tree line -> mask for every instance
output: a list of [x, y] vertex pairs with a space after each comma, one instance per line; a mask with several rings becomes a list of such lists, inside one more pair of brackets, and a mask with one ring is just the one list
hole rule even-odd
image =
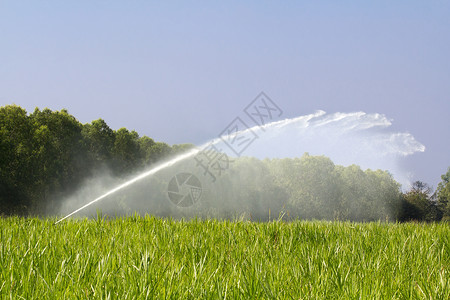
[[82, 124], [65, 110], [57, 111], [35, 109], [33, 113], [29, 114], [21, 107], [14, 105], [0, 107], [0, 214], [41, 214], [50, 201], [60, 195], [69, 193], [76, 189], [82, 180], [92, 174], [93, 170], [107, 168], [117, 175], [123, 175], [163, 159], [174, 153], [180, 152], [193, 145], [175, 145], [171, 146], [162, 142], [156, 142], [147, 136], [139, 137], [137, 132], [121, 128], [117, 130], [112, 130], [103, 119], [99, 119], [87, 124]]
[[[151, 181], [141, 184], [141, 188], [116, 198], [116, 208], [142, 210], [149, 209], [153, 213], [162, 215], [185, 216], [189, 214], [219, 217], [229, 217], [237, 212], [247, 212], [255, 219], [266, 220], [270, 211], [273, 216], [286, 213], [293, 218], [314, 219], [334, 219], [364, 221], [381, 220], [416, 221], [436, 221], [450, 219], [450, 167], [434, 193], [425, 183], [415, 182], [409, 191], [402, 193], [400, 186], [387, 171], [362, 170], [356, 165], [345, 167], [336, 165], [327, 157], [304, 154], [301, 158], [270, 159], [262, 160], [245, 157], [235, 159], [229, 170], [222, 175], [218, 183], [205, 182], [203, 203], [187, 210], [180, 209], [167, 201], [167, 183], [170, 178], [170, 170]], [[85, 180], [99, 170], [106, 169], [116, 177], [123, 178], [129, 174], [191, 148], [193, 144], [168, 145], [124, 128], [112, 130], [102, 118], [83, 125], [65, 110], [57, 111], [36, 109], [30, 115], [21, 107], [14, 105], [0, 107], [0, 215], [43, 215], [51, 207], [62, 205], [58, 201], [65, 195], [75, 192]], [[152, 194], [152, 203], [141, 202], [133, 207], [132, 201], [123, 201], [127, 197], [144, 197]], [[195, 170], [195, 162], [189, 161], [183, 163], [188, 170]]]
[[[362, 170], [358, 165], [343, 166], [335, 165], [330, 158], [323, 156], [315, 156], [305, 153], [301, 157], [295, 158], [269, 159], [260, 160], [249, 157], [235, 159], [228, 172], [221, 176], [218, 189], [217, 184], [211, 184], [206, 188], [213, 194], [210, 198], [212, 208], [221, 208], [230, 215], [234, 212], [233, 208], [239, 207], [239, 211], [251, 212], [253, 219], [268, 220], [268, 211], [272, 211], [272, 218], [285, 213], [292, 219], [311, 219], [369, 221], [431, 221], [450, 220], [450, 207], [448, 199], [450, 198], [450, 167], [444, 176], [435, 193], [426, 184], [419, 181], [413, 183], [409, 191], [402, 193], [400, 185], [389, 172], [380, 170]], [[216, 214], [222, 216], [223, 212]]]

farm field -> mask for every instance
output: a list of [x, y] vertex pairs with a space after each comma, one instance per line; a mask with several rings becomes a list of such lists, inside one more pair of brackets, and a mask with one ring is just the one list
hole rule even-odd
[[151, 217], [132, 216], [125, 218], [72, 219], [53, 226], [56, 219], [46, 219], [11, 217], [0, 218], [0, 294], [2, 299], [196, 299], [200, 298], [229, 299], [431, 299], [450, 299], [450, 223], [403, 223], [365, 223], [305, 221], [259, 223], [246, 221], [192, 220], [184, 221]]

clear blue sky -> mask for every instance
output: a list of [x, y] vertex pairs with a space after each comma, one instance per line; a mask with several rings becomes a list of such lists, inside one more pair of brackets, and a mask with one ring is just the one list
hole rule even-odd
[[321, 109], [330, 113], [359, 111], [384, 114], [391, 119], [395, 130], [409, 133], [426, 146], [426, 151], [409, 157], [404, 163], [414, 170], [416, 177], [435, 186], [450, 163], [450, 1], [331, 1], [287, 2], [239, 1], [189, 1], [152, 3], [144, 1], [0, 1], [0, 105], [15, 103], [31, 111], [36, 107], [58, 110], [65, 107], [83, 123], [103, 117], [113, 129], [125, 127], [169, 144], [191, 142], [198, 144], [216, 136], [260, 91], [264, 91], [284, 109], [284, 117], [295, 117]]

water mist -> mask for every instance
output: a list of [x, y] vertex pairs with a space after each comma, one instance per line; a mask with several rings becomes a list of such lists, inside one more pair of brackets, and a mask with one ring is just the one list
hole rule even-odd
[[[417, 141], [410, 134], [389, 131], [392, 122], [380, 114], [367, 114], [363, 112], [326, 114], [323, 110], [316, 113], [269, 123], [261, 127], [257, 126], [233, 134], [238, 134], [250, 130], [254, 132], [258, 137], [252, 145], [246, 149], [243, 155], [256, 157], [261, 159], [266, 158], [300, 157], [303, 153], [308, 152], [313, 155], [325, 155], [329, 157], [337, 164], [346, 165], [357, 164], [364, 168], [389, 170], [400, 183], [407, 183], [406, 171], [399, 168], [397, 162], [403, 157], [424, 151], [425, 147]], [[145, 178], [153, 178], [157, 180], [155, 176], [159, 174], [165, 184], [174, 175], [181, 171], [194, 172], [201, 180], [202, 170], [197, 169], [192, 158], [207, 145], [214, 145], [232, 158], [233, 154], [221, 138], [216, 138], [195, 149], [190, 150], [133, 177], [127, 181], [119, 184], [98, 196], [93, 200], [74, 210], [59, 220], [55, 224], [60, 222], [98, 202], [125, 190], [130, 195], [126, 201], [138, 201], [141, 196], [137, 190], [146, 188], [146, 184], [140, 184]], [[235, 181], [230, 178], [234, 175], [231, 173], [214, 184], [208, 182], [205, 189], [207, 194], [224, 196], [223, 206], [227, 206], [227, 211], [232, 211], [234, 202], [230, 200], [233, 196], [234, 185], [239, 184], [239, 178]], [[162, 191], [146, 190], [146, 195], [154, 201], [168, 201]], [[177, 208], [163, 210], [162, 214], [167, 215], [177, 214], [183, 216], [183, 211]], [[195, 214], [196, 207], [184, 209]], [[145, 207], [147, 202], [143, 201], [140, 207]], [[251, 174], [247, 176], [258, 176], [258, 174]], [[251, 205], [246, 205], [251, 212]], [[204, 177], [202, 182], [209, 181]], [[131, 191], [131, 186], [137, 191]], [[246, 198], [238, 201], [246, 201]], [[210, 191], [214, 190], [215, 194]]]

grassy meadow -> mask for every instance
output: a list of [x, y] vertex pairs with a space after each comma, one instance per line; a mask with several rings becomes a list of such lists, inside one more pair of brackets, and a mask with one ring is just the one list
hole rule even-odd
[[0, 299], [196, 299], [201, 298], [230, 299], [450, 299], [450, 227], [448, 223], [433, 224], [411, 223], [400, 224], [305, 221], [259, 223], [246, 221], [192, 220], [188, 221], [133, 216], [127, 218], [105, 219], [73, 219], [54, 225], [55, 219], [20, 218], [16, 217], [0, 218]]

